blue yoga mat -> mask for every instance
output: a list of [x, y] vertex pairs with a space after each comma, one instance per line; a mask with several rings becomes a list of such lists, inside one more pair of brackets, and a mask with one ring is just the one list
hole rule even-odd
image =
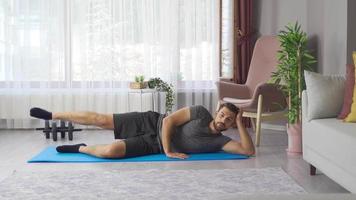
[[37, 155], [30, 159], [27, 163], [32, 163], [55, 162], [69, 162], [73, 163], [75, 162], [79, 163], [86, 162], [142, 162], [165, 161], [187, 161], [210, 160], [226, 160], [243, 159], [247, 159], [248, 156], [236, 154], [232, 154], [220, 152], [216, 153], [189, 154], [189, 159], [175, 159], [166, 157], [164, 154], [156, 154], [137, 157], [130, 158], [110, 159], [99, 158], [92, 156], [80, 153], [58, 153], [53, 145], [45, 149]]

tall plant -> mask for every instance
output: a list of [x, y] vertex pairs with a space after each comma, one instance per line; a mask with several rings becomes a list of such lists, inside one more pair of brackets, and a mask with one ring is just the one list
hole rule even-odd
[[[272, 82], [282, 86], [281, 87], [282, 89], [288, 97], [288, 107], [289, 105], [288, 120], [289, 124], [292, 124], [301, 122], [301, 92], [305, 89], [304, 70], [311, 70], [313, 65], [316, 61], [307, 48], [307, 40], [308, 42], [307, 34], [301, 30], [301, 26], [297, 21], [294, 25], [290, 24], [284, 27], [287, 29], [279, 32], [278, 37], [281, 45], [281, 49], [277, 55], [279, 62], [276, 72], [272, 73]], [[285, 84], [281, 85], [282, 81]]]

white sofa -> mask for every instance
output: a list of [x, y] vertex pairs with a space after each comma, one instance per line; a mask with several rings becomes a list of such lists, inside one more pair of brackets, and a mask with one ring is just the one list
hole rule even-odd
[[[307, 96], [307, 91], [303, 91], [302, 96], [302, 116], [303, 114], [302, 124], [303, 159], [311, 165], [311, 175], [315, 174], [315, 167], [319, 170], [346, 189], [353, 193], [356, 193], [356, 123], [345, 123], [335, 118], [315, 119], [308, 121], [307, 118], [307, 109], [308, 105]], [[342, 96], [338, 98], [343, 98]]]

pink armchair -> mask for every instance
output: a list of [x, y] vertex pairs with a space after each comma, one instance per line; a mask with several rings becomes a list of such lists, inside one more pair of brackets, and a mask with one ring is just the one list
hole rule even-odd
[[250, 117], [254, 129], [256, 132], [256, 136], [255, 143], [258, 147], [260, 143], [261, 121], [264, 120], [276, 120], [284, 118], [287, 111], [287, 105], [286, 98], [281, 90], [274, 84], [267, 83], [271, 76], [271, 73], [276, 70], [278, 62], [277, 57], [277, 53], [280, 48], [280, 44], [277, 38], [273, 36], [262, 36], [256, 42], [251, 61], [246, 84], [238, 84], [221, 81], [216, 82], [219, 94], [218, 107], [221, 103], [228, 102], [233, 103], [244, 111], [243, 117]]

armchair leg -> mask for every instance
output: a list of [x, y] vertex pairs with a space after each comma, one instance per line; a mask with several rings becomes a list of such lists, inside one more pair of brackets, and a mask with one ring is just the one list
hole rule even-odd
[[261, 95], [259, 95], [258, 100], [257, 114], [256, 125], [256, 137], [255, 141], [257, 148], [260, 144], [260, 138], [261, 126], [261, 122], [262, 106], [263, 96]]

